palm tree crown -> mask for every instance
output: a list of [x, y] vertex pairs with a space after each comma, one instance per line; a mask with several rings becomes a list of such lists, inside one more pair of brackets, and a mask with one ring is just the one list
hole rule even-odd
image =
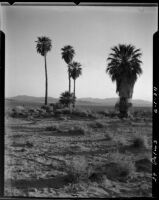
[[51, 50], [52, 47], [51, 40], [50, 38], [43, 36], [42, 37], [38, 37], [38, 40], [36, 41], [37, 45], [36, 46], [37, 52], [43, 56], [45, 56], [47, 52]]
[[137, 49], [132, 45], [119, 44], [119, 45], [112, 48], [113, 53], [110, 53], [108, 59], [107, 59], [109, 62], [107, 66], [106, 72], [109, 74], [112, 80], [112, 81], [116, 81], [117, 85], [116, 93], [117, 92], [119, 92], [120, 83], [125, 76], [129, 81], [130, 83], [134, 84], [137, 79], [138, 75], [142, 74], [142, 70], [140, 66], [142, 62], [140, 59], [141, 55], [140, 49]]
[[61, 49], [62, 53], [61, 51], [62, 57], [68, 65], [69, 63], [70, 65], [71, 60], [72, 62], [73, 57], [75, 54], [75, 52], [72, 46], [68, 45], [65, 46]]
[[66, 91], [62, 93], [60, 97], [59, 102], [63, 105], [68, 107], [69, 105], [75, 101], [75, 99], [74, 94], [69, 92], [70, 91]]
[[82, 71], [81, 64], [77, 62], [74, 62], [69, 65], [70, 66], [68, 70], [70, 71], [71, 78], [72, 77], [75, 81], [82, 73]]

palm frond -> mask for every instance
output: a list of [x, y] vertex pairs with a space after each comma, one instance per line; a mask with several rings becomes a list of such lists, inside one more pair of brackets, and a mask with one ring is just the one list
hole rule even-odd
[[68, 65], [72, 60], [75, 54], [75, 51], [72, 46], [68, 45], [64, 46], [62, 49], [61, 47], [62, 60], [63, 58]]
[[52, 43], [50, 42], [52, 42], [50, 38], [49, 37], [41, 36], [42, 37], [38, 37], [37, 36], [38, 40], [34, 42], [38, 43], [36, 44], [36, 48], [37, 52], [43, 56], [47, 54], [47, 52], [51, 50], [52, 46]]
[[82, 71], [81, 64], [79, 62], [72, 62], [69, 66], [68, 71], [69, 69], [70, 75], [73, 79], [77, 79], [82, 73]]

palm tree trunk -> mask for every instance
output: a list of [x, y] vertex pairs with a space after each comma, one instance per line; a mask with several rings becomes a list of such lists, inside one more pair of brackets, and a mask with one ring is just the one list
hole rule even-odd
[[129, 101], [132, 97], [134, 85], [134, 82], [129, 79], [125, 76], [125, 78], [124, 76], [120, 84], [119, 91], [119, 95], [120, 99], [119, 106], [120, 115], [123, 117], [128, 117], [129, 109]]
[[47, 68], [46, 55], [44, 56], [45, 62], [45, 105], [47, 105], [48, 101], [48, 79], [47, 72]]
[[75, 84], [76, 80], [74, 78], [74, 99], [73, 106], [75, 109]]
[[69, 93], [71, 93], [71, 80], [70, 71], [68, 72], [69, 84]]
[[126, 97], [120, 97], [119, 107], [120, 115], [121, 118], [126, 117], [128, 117], [128, 98]]

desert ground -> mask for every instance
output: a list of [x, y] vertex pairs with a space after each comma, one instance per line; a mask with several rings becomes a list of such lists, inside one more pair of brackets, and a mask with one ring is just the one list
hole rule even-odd
[[83, 197], [87, 198], [96, 197], [100, 198], [125, 197], [152, 197], [152, 165], [151, 161], [152, 151], [152, 115], [151, 108], [134, 108], [132, 111], [133, 117], [126, 119], [119, 119], [114, 110], [103, 107], [93, 108], [77, 108], [74, 112], [70, 113], [67, 109], [56, 112], [56, 113], [36, 108], [36, 106], [29, 105], [26, 110], [20, 114], [11, 114], [11, 107], [6, 106], [5, 125], [5, 196], [44, 197]]

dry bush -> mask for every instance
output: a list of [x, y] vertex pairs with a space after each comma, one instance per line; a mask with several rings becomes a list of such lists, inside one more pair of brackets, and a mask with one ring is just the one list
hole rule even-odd
[[25, 110], [26, 111], [17, 111], [13, 109], [9, 114], [10, 117], [17, 118], [27, 118], [31, 115]]
[[104, 139], [107, 140], [112, 140], [113, 139], [112, 135], [109, 134], [111, 133], [106, 133]]
[[118, 115], [118, 113], [114, 110], [110, 110], [108, 116], [112, 118], [119, 116]]
[[102, 170], [103, 170], [103, 172], [109, 179], [123, 181], [127, 180], [127, 178], [133, 174], [136, 169], [135, 166], [134, 162], [132, 160], [131, 155], [130, 157], [125, 155], [118, 152], [116, 152], [108, 155], [108, 164], [105, 165]]
[[149, 159], [145, 157], [145, 158], [140, 159], [135, 161], [136, 171], [141, 172], [147, 172], [151, 173], [152, 171], [152, 162], [149, 160], [151, 159]]
[[98, 111], [97, 113], [101, 115], [107, 116], [108, 115], [108, 111]]
[[76, 126], [72, 127], [72, 128], [68, 130], [68, 133], [74, 135], [85, 135], [88, 131], [85, 127]]
[[42, 109], [49, 113], [54, 111], [53, 106], [48, 105], [45, 105], [41, 106], [41, 108]]
[[59, 126], [57, 125], [52, 125], [54, 126], [49, 126], [44, 129], [47, 131], [59, 131]]
[[28, 141], [25, 143], [25, 146], [28, 148], [32, 148], [34, 146], [32, 142]]
[[148, 137], [144, 136], [138, 135], [140, 136], [135, 136], [132, 141], [131, 147], [137, 148], [138, 149], [147, 148], [148, 147], [148, 143], [147, 138]]
[[68, 108], [65, 108], [61, 109], [62, 114], [71, 114], [71, 110]]
[[71, 183], [76, 183], [82, 180], [88, 180], [89, 174], [90, 173], [87, 160], [86, 159], [84, 156], [80, 156], [78, 157], [72, 157], [74, 158], [70, 161], [67, 161], [66, 164], [66, 171], [68, 175], [67, 177], [67, 181]]
[[89, 118], [96, 119], [97, 118], [96, 114], [89, 110], [85, 110], [79, 109], [81, 110], [77, 109], [74, 109], [72, 112], [72, 118], [73, 116], [78, 117]]
[[62, 114], [62, 109], [56, 109], [55, 114], [55, 116], [58, 116]]
[[125, 181], [134, 174], [135, 170], [136, 170], [135, 165], [131, 158], [125, 155], [118, 152], [114, 152], [116, 153], [111, 153], [107, 155], [107, 160], [106, 164], [104, 163], [95, 163], [89, 175], [89, 179], [94, 182], [99, 182], [97, 181], [103, 182], [105, 177], [108, 179], [115, 181], [120, 181], [124, 182]]
[[62, 108], [60, 109], [56, 109], [55, 111], [55, 115], [58, 116], [64, 114], [64, 115], [67, 114], [71, 114], [71, 110], [68, 108]]
[[103, 111], [99, 111], [98, 114], [105, 115], [103, 116], [108, 117], [113, 118], [118, 116], [118, 112], [115, 110], [107, 110]]
[[[152, 110], [148, 109], [143, 110], [145, 109], [138, 109], [133, 111], [133, 116], [135, 117], [147, 117], [145, 118], [149, 117], [147, 118], [152, 118]], [[139, 118], [139, 119], [140, 119], [141, 118]]]
[[92, 128], [104, 128], [104, 125], [102, 123], [98, 122], [95, 122], [88, 125]]
[[75, 109], [75, 110], [72, 111], [72, 115], [80, 117], [88, 117], [88, 112], [87, 111]]

